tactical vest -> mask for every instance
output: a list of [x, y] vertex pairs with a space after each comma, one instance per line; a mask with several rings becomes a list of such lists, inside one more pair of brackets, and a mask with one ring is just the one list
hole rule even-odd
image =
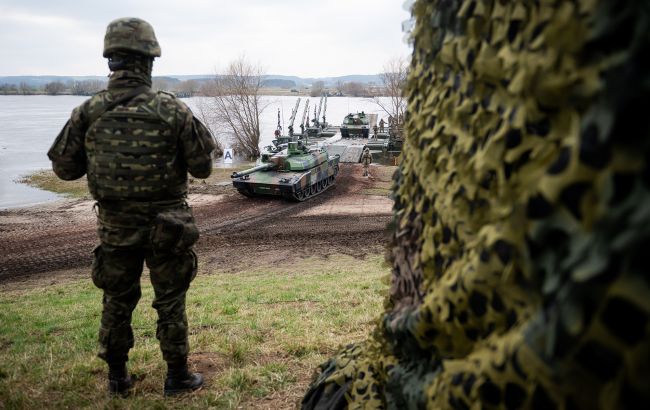
[[85, 139], [88, 185], [93, 198], [99, 201], [114, 200], [152, 201], [181, 198], [186, 195], [187, 187], [187, 167], [179, 149], [179, 141], [171, 126], [158, 115], [147, 105], [158, 96], [149, 92], [151, 100], [132, 106], [120, 106], [105, 112], [92, 123], [86, 133]]

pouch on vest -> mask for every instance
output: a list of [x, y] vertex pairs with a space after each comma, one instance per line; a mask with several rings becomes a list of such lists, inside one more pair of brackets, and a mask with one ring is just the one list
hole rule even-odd
[[190, 209], [178, 209], [174, 210], [168, 210], [159, 212], [154, 220], [150, 236], [151, 245], [154, 251], [170, 251], [176, 253], [182, 253], [191, 247], [199, 239], [199, 233]]

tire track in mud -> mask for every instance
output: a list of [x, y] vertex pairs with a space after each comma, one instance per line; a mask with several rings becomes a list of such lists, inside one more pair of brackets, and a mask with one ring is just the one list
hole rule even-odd
[[[352, 176], [354, 167], [341, 167], [336, 184], [321, 194], [304, 202], [292, 203], [276, 198], [247, 198], [235, 193], [228, 195], [218, 203], [194, 206], [194, 211], [201, 237], [195, 248], [201, 259], [204, 255], [208, 261], [224, 260], [231, 255], [233, 249], [245, 250], [248, 255], [260, 250], [271, 252], [275, 249], [283, 251], [299, 248], [299, 252], [322, 254], [337, 252], [352, 254], [364, 254], [369, 247], [380, 245], [386, 241], [387, 224], [390, 219], [389, 215], [321, 215], [299, 216], [303, 211], [326, 203], [333, 199], [357, 193], [360, 188]], [[88, 221], [74, 226], [48, 227], [31, 226], [27, 229], [16, 230], [11, 226], [0, 224], [0, 283], [63, 269], [89, 267], [92, 262], [92, 250], [98, 242], [95, 223]], [[44, 224], [48, 222], [44, 214]]]

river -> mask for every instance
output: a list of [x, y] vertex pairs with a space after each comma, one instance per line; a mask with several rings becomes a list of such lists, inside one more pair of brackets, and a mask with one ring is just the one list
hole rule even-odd
[[[73, 108], [82, 103], [88, 97], [74, 96], [0, 96], [0, 209], [30, 206], [58, 199], [56, 194], [27, 186], [16, 181], [22, 176], [44, 169], [50, 169], [50, 163], [46, 153], [54, 139], [67, 120]], [[262, 136], [260, 146], [270, 145], [277, 123], [277, 113], [279, 108], [285, 129], [297, 97], [289, 96], [263, 96], [262, 101], [265, 108], [260, 119]], [[345, 115], [351, 112], [379, 113], [379, 117], [385, 116], [374, 102], [365, 98], [343, 97], [330, 97], [327, 101], [327, 121], [331, 124], [339, 126]], [[296, 131], [303, 112], [306, 96], [302, 98], [295, 125]], [[195, 110], [200, 97], [181, 99]], [[310, 98], [310, 114], [313, 118], [313, 104], [318, 102], [319, 98]]]

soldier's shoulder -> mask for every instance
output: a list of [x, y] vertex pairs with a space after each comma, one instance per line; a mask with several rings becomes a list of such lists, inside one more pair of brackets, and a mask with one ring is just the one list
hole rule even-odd
[[161, 98], [168, 99], [176, 100], [176, 95], [173, 93], [168, 91], [160, 90], [156, 92]]
[[75, 108], [75, 111], [80, 112], [87, 114], [92, 114], [93, 112], [102, 110], [104, 107], [110, 103], [112, 97], [110, 95], [107, 90], [101, 90], [93, 95], [89, 98], [85, 100], [82, 104]]
[[176, 97], [173, 93], [166, 91], [157, 91], [156, 94], [155, 99], [167, 106], [170, 109], [177, 109], [180, 111], [189, 111], [188, 106], [182, 101]]

